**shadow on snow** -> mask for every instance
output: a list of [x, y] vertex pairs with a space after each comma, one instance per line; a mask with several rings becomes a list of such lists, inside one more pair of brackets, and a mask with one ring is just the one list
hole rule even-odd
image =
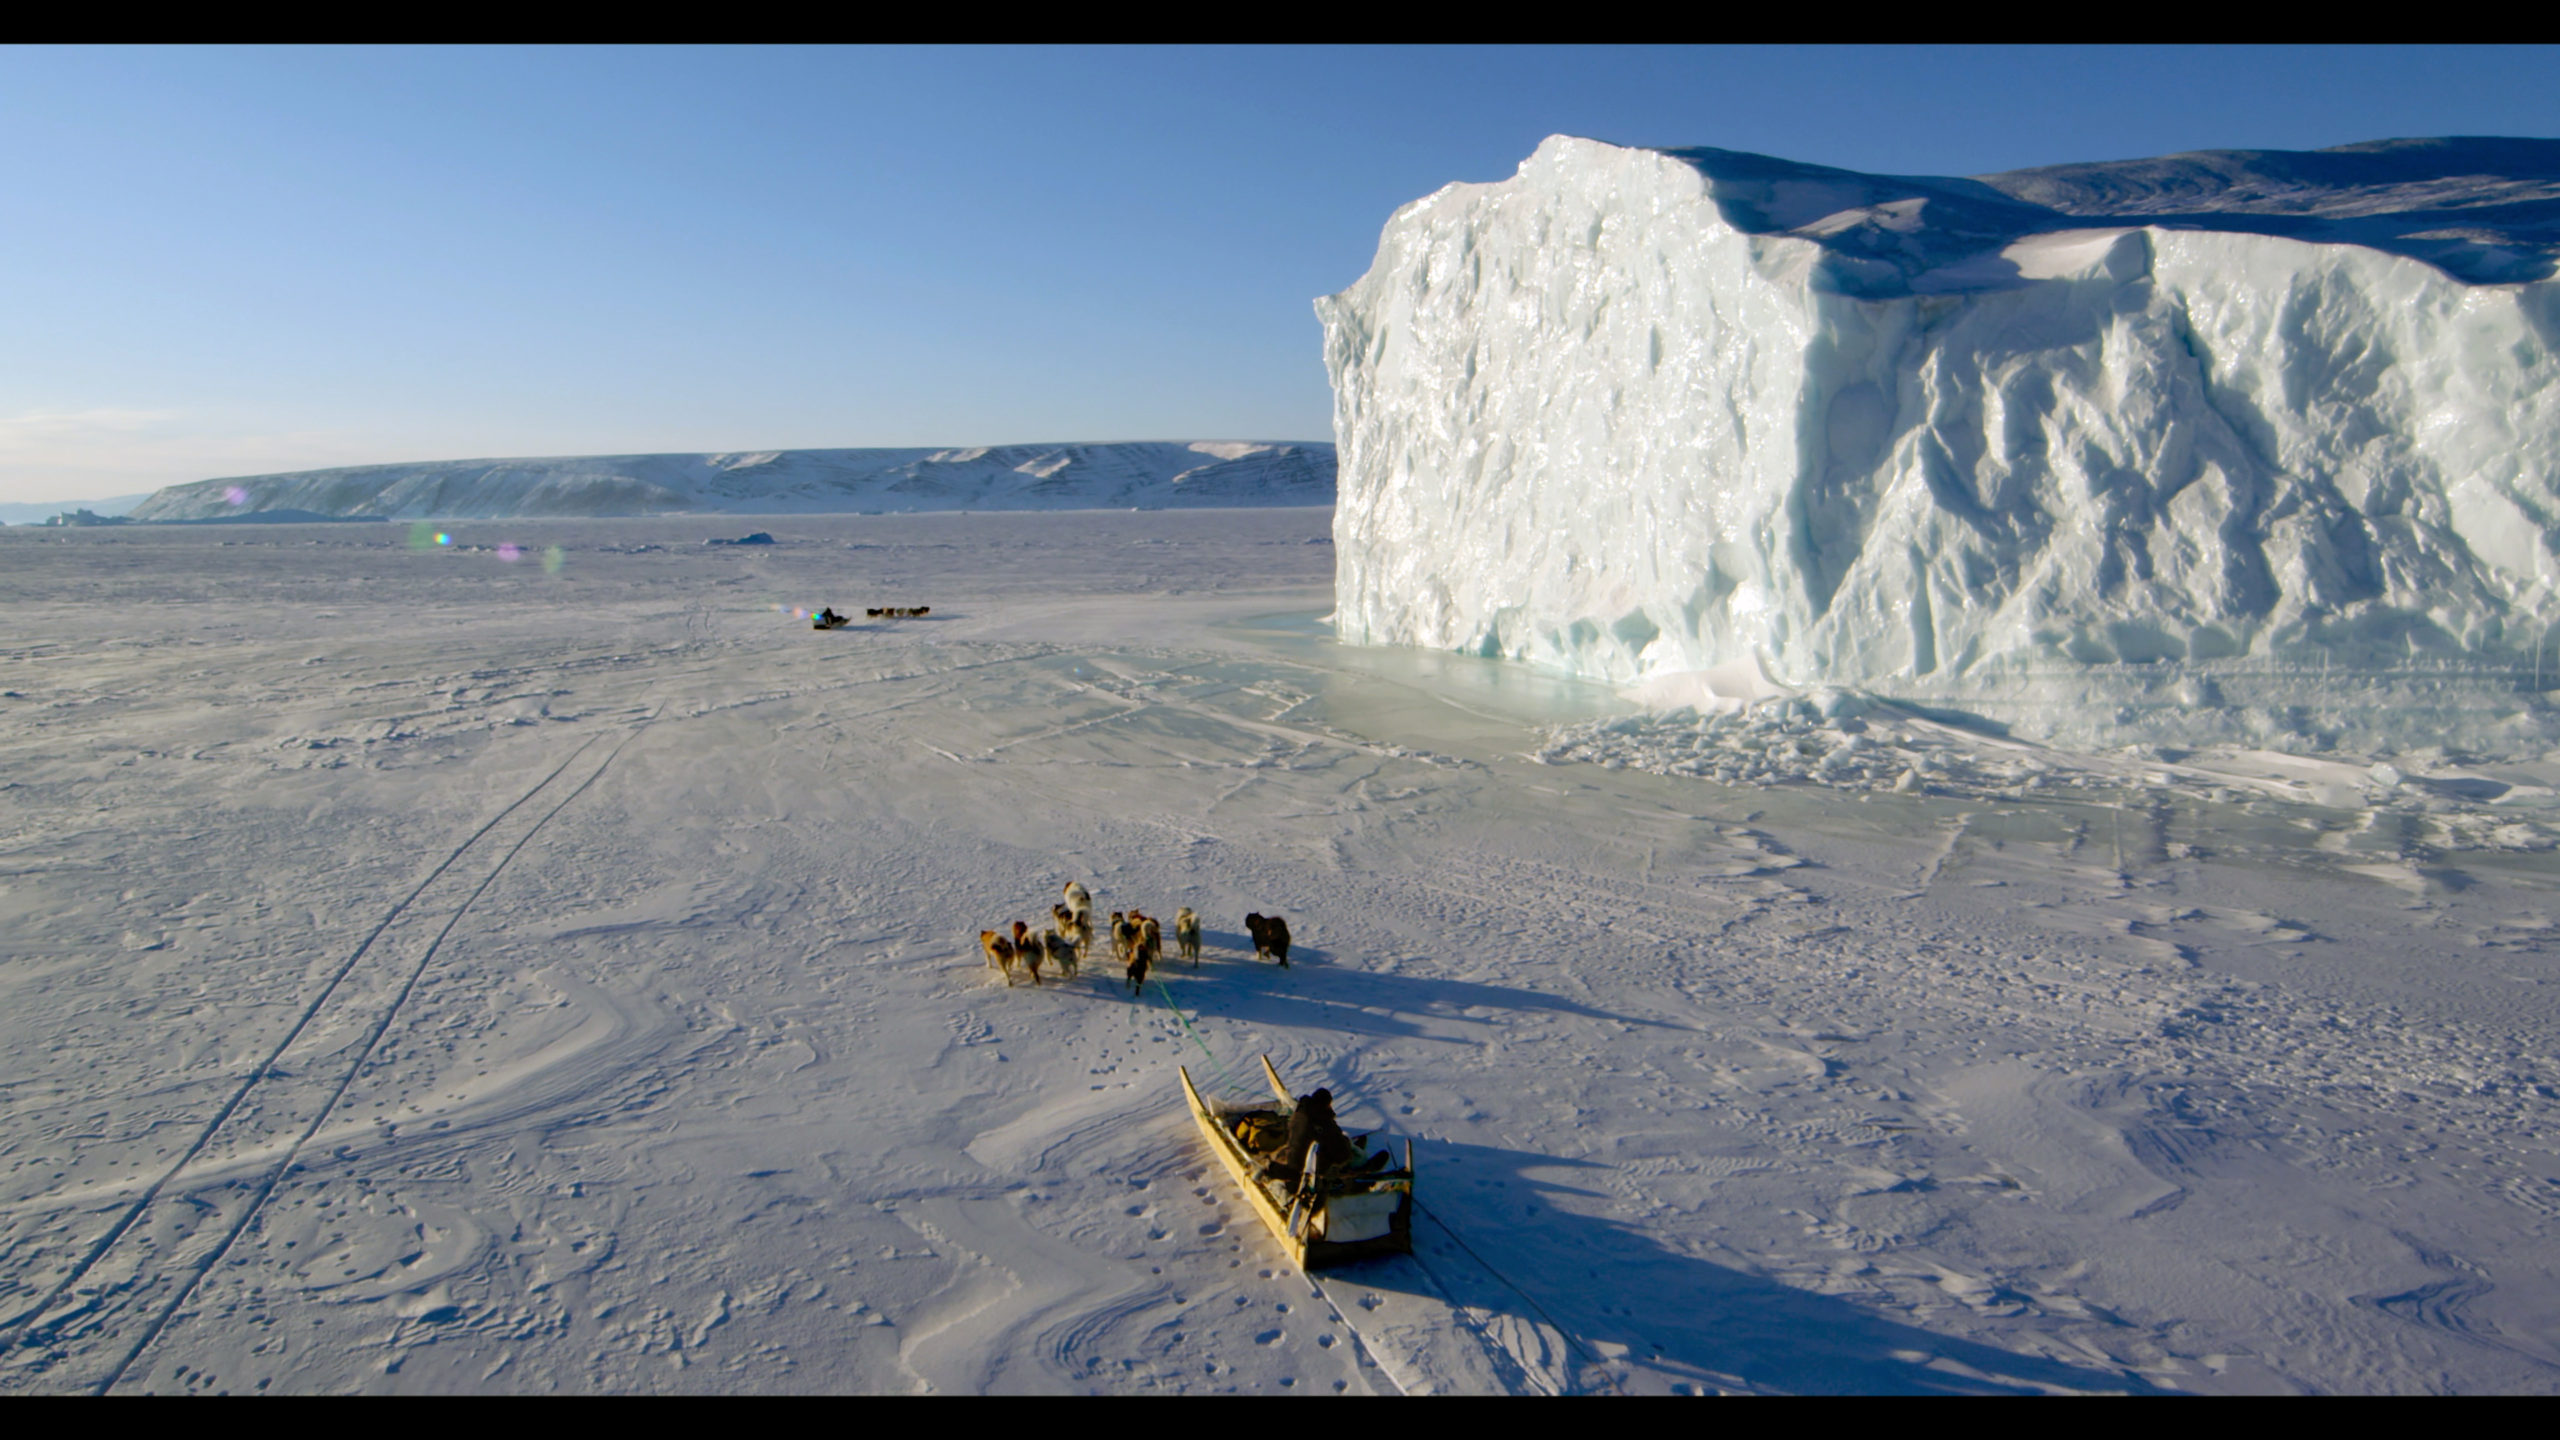
[[[1344, 1303], [1355, 1303], [1360, 1288], [1425, 1294], [1527, 1328], [1551, 1321], [1596, 1355], [1618, 1353], [1631, 1364], [1706, 1387], [1732, 1384], [1789, 1393], [1954, 1394], [2089, 1392], [2163, 1393], [2126, 1371], [2024, 1354], [1895, 1321], [1851, 1300], [1819, 1294], [1669, 1250], [1642, 1230], [1558, 1208], [1556, 1200], [1602, 1194], [1565, 1179], [1575, 1171], [1606, 1172], [1605, 1163], [1425, 1139], [1415, 1145], [1423, 1215], [1415, 1226], [1417, 1252], [1429, 1274], [1403, 1261], [1367, 1262], [1324, 1273]], [[1605, 1387], [1576, 1354], [1568, 1356], [1577, 1391]]]

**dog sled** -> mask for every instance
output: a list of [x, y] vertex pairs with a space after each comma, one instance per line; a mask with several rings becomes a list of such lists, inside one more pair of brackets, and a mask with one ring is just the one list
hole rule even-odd
[[1366, 1153], [1349, 1156], [1349, 1166], [1336, 1166], [1333, 1158], [1310, 1153], [1299, 1177], [1288, 1181], [1267, 1173], [1279, 1156], [1295, 1100], [1265, 1056], [1261, 1065], [1277, 1106], [1247, 1107], [1203, 1098], [1184, 1067], [1180, 1071], [1185, 1098], [1202, 1133], [1266, 1227], [1301, 1270], [1313, 1270], [1376, 1256], [1412, 1252], [1413, 1170], [1411, 1142], [1405, 1141], [1402, 1169], [1361, 1170]]

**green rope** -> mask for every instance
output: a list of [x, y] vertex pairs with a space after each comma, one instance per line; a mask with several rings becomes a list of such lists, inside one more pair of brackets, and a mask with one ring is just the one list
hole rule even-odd
[[[1174, 1015], [1183, 1030], [1200, 1049], [1206, 1060], [1213, 1065], [1217, 1063], [1217, 1058], [1191, 1025], [1159, 978], [1153, 981], [1159, 995], [1165, 1005]], [[1226, 1078], [1233, 1065], [1230, 1063], [1219, 1067], [1210, 1077], [1205, 1088], [1213, 1089]]]

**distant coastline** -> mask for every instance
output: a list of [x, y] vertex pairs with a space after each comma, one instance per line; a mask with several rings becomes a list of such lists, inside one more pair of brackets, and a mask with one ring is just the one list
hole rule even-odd
[[1336, 456], [1331, 442], [1169, 441], [944, 448], [848, 449], [448, 460], [211, 479], [167, 487], [130, 508], [132, 522], [282, 519], [287, 512], [316, 519], [600, 518], [673, 514], [785, 514], [1324, 506], [1335, 501]]
[[126, 495], [96, 499], [82, 499], [21, 503], [0, 503], [0, 525], [42, 525], [59, 516], [84, 511], [102, 518], [113, 518], [127, 515], [155, 492], [137, 492]]

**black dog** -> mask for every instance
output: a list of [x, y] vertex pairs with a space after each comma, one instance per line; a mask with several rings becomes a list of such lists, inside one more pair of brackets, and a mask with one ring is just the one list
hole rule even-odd
[[1244, 922], [1254, 941], [1258, 958], [1274, 958], [1282, 968], [1287, 968], [1290, 937], [1286, 921], [1277, 915], [1266, 917], [1259, 914], [1247, 914]]

